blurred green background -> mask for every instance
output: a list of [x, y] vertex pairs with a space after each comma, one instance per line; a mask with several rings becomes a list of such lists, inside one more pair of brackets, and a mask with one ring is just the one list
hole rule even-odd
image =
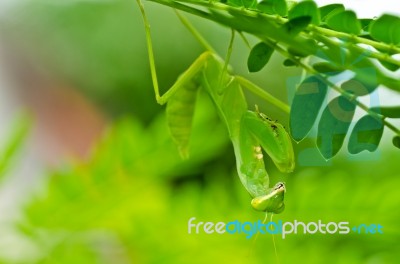
[[[266, 164], [273, 182], [283, 180], [287, 183], [286, 208], [282, 214], [274, 216], [274, 221], [347, 221], [354, 225], [365, 224], [382, 224], [384, 234], [314, 235], [290, 235], [284, 240], [279, 236], [275, 237], [278, 259], [276, 259], [271, 235], [261, 235], [256, 239], [246, 239], [244, 235], [187, 234], [187, 221], [194, 216], [197, 221], [254, 221], [263, 219], [264, 215], [251, 209], [249, 197], [236, 175], [233, 151], [225, 130], [206, 95], [201, 93], [196, 110], [191, 148], [191, 159], [182, 162], [168, 134], [163, 107], [156, 104], [151, 83], [144, 32], [140, 14], [134, 1], [59, 1], [39, 0], [22, 2], [0, 18], [1, 39], [7, 74], [16, 80], [18, 97], [24, 102], [31, 83], [22, 80], [40, 80], [44, 76], [51, 76], [53, 89], [66, 86], [78, 93], [94, 107], [106, 124], [92, 145], [88, 158], [64, 158], [60, 165], [47, 170], [39, 188], [29, 193], [29, 199], [20, 207], [17, 219], [0, 225], [0, 263], [358, 263], [396, 263], [400, 258], [399, 206], [400, 194], [396, 187], [400, 185], [399, 153], [384, 141], [378, 153], [350, 156], [344, 151], [331, 162], [325, 162], [316, 155], [308, 156], [308, 166], [298, 166], [292, 175], [282, 175], [268, 159]], [[152, 29], [159, 81], [164, 92], [202, 51], [201, 47], [180, 23], [172, 10], [146, 2]], [[246, 76], [283, 101], [287, 101], [286, 80], [301, 73], [296, 69], [283, 68], [281, 57], [274, 55], [272, 62], [260, 73], [249, 75], [246, 71], [246, 60], [249, 50], [238, 37], [235, 43], [232, 62], [235, 72]], [[209, 22], [189, 17], [223, 57], [230, 39], [230, 30]], [[250, 105], [257, 103], [266, 114], [287, 125], [288, 116], [247, 93]], [[297, 156], [307, 151], [316, 152], [309, 140], [296, 146]], [[63, 119], [66, 113], [54, 109], [59, 119]], [[17, 168], [20, 161], [15, 160], [12, 165]], [[33, 109], [32, 116], [41, 115]]]

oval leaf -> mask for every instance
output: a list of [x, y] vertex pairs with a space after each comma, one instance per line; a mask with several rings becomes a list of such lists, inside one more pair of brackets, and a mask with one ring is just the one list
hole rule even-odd
[[255, 8], [256, 4], [256, 2], [252, 0], [227, 0], [226, 4], [236, 7], [240, 7], [251, 8]]
[[336, 155], [340, 149], [342, 145], [349, 128], [353, 118], [355, 110], [355, 105], [343, 96], [339, 96], [331, 101], [324, 110], [321, 117], [318, 128], [317, 144], [319, 150], [325, 159], [329, 159]]
[[373, 85], [367, 84], [355, 78], [354, 78], [344, 82], [341, 86], [341, 88], [346, 91], [349, 92], [354, 95], [359, 96], [363, 96], [371, 93], [378, 87], [377, 83], [376, 85]]
[[281, 16], [286, 16], [287, 12], [287, 4], [285, 0], [263, 0], [257, 5], [257, 9], [263, 12], [263, 13], [270, 14], [272, 15], [277, 14]]
[[341, 12], [345, 10], [345, 8], [343, 4], [328, 4], [330, 5], [323, 6], [319, 8], [320, 12], [321, 19], [322, 21], [326, 21], [329, 17], [339, 12]]
[[317, 50], [317, 44], [315, 40], [311, 39], [307, 39], [304, 41], [304, 45], [306, 45], [310, 48], [309, 50], [305, 50], [298, 47], [297, 45], [291, 46], [288, 47], [287, 51], [294, 56], [301, 57], [307, 57], [307, 56], [315, 54]]
[[398, 71], [396, 70], [400, 69], [400, 66], [396, 64], [390, 63], [392, 62], [387, 62], [383, 60], [379, 60], [379, 61], [382, 65], [383, 66], [387, 69], [391, 71]]
[[307, 27], [310, 23], [312, 18], [309, 16], [303, 16], [295, 18], [294, 18], [290, 20], [283, 25], [283, 27], [286, 31], [288, 34], [293, 35], [293, 36], [298, 34], [302, 31], [307, 28]]
[[300, 141], [305, 138], [311, 129], [317, 117], [327, 92], [327, 85], [318, 78], [314, 76], [311, 76], [304, 80], [298, 88], [296, 92], [291, 106], [290, 117], [290, 131], [292, 138], [296, 141]]
[[386, 43], [398, 45], [400, 44], [400, 18], [392, 15], [384, 14], [376, 20], [370, 23], [369, 31], [371, 36], [375, 39]]
[[248, 69], [251, 72], [257, 72], [259, 71], [267, 64], [271, 57], [274, 50], [274, 49], [269, 46], [263, 42], [261, 42], [256, 45], [255, 45], [251, 51], [247, 61]]
[[326, 22], [329, 27], [335, 30], [351, 34], [355, 34], [356, 35], [360, 34], [361, 30], [361, 23], [357, 18], [355, 12], [348, 10], [347, 10], [335, 14], [328, 18]]
[[290, 20], [296, 18], [305, 16], [309, 16], [312, 18], [311, 21], [313, 24], [318, 25], [320, 24], [320, 12], [315, 2], [311, 1], [303, 1], [294, 6], [289, 12], [289, 16], [288, 16]]
[[400, 149], [400, 136], [395, 136], [397, 137], [394, 137], [392, 142], [394, 146]]
[[321, 62], [313, 64], [313, 68], [320, 73], [322, 73], [328, 75], [336, 75], [340, 73], [341, 71], [341, 69], [340, 69], [331, 63], [325, 62]]
[[400, 118], [400, 106], [393, 106], [389, 107], [374, 107], [370, 109], [378, 114], [382, 115], [389, 118]]
[[370, 24], [373, 20], [374, 19], [359, 19], [363, 31], [368, 31], [369, 26]]
[[379, 144], [383, 134], [384, 126], [382, 121], [376, 119], [370, 115], [366, 115], [359, 120], [352, 131], [349, 141], [348, 146], [348, 150], [351, 154], [355, 154], [359, 153], [364, 150], [371, 152], [375, 151]]
[[287, 67], [297, 66], [297, 63], [294, 61], [290, 59], [286, 59], [283, 61], [283, 65]]

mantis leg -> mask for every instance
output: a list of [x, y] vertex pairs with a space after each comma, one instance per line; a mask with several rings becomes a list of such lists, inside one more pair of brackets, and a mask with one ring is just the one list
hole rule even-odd
[[166, 103], [177, 91], [186, 85], [190, 83], [197, 83], [197, 79], [200, 75], [212, 55], [210, 52], [205, 52], [200, 55], [186, 71], [181, 75], [170, 89], [161, 96], [159, 95], [158, 88], [154, 87], [156, 95], [157, 102], [162, 105]]
[[[207, 60], [210, 57], [212, 50], [204, 53], [190, 66], [188, 70], [183, 73], [178, 79], [176, 83], [162, 96], [160, 94], [155, 64], [154, 54], [151, 37], [150, 27], [145, 10], [143, 4], [141, 0], [137, 0], [142, 16], [145, 27], [146, 39], [147, 44], [150, 67], [153, 85], [154, 90], [157, 102], [162, 105], [166, 103], [172, 95], [174, 95], [176, 92], [178, 90], [186, 84], [192, 82], [196, 76], [201, 71]], [[178, 14], [178, 16], [184, 24], [184, 25], [188, 27], [191, 32], [197, 33], [193, 27], [191, 27], [188, 21]], [[208, 46], [206, 47], [211, 47], [204, 41]]]
[[274, 105], [285, 112], [285, 113], [289, 113], [290, 111], [290, 107], [286, 104], [275, 97], [260, 87], [248, 80], [240, 76], [235, 76], [235, 78], [240, 84], [243, 88], [245, 88], [254, 94], [267, 101]]

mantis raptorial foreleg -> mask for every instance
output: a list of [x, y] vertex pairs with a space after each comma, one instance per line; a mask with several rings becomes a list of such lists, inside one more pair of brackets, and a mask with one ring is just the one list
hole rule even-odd
[[[269, 189], [269, 177], [264, 164], [262, 149], [268, 154], [279, 169], [284, 172], [291, 172], [294, 167], [294, 158], [291, 140], [282, 125], [271, 120], [257, 110], [256, 112], [249, 111], [242, 87], [247, 88], [285, 110], [284, 104], [250, 82], [241, 77], [232, 76], [227, 70], [227, 64], [217, 55], [211, 51], [204, 52], [177, 80], [173, 86], [161, 97], [159, 93], [152, 48], [149, 27], [143, 8], [139, 0], [137, 0], [142, 12], [146, 30], [151, 70], [157, 102], [161, 104], [167, 103], [167, 118], [172, 137], [177, 145], [182, 156], [187, 158], [189, 153], [189, 141], [196, 97], [199, 88], [205, 89], [213, 102], [221, 119], [226, 125], [234, 148], [238, 174], [243, 185], [253, 198], [251, 204], [255, 210], [277, 213], [283, 212], [284, 206], [284, 197], [285, 187], [284, 183], [278, 183], [273, 187]], [[230, 48], [233, 42], [232, 38]]]

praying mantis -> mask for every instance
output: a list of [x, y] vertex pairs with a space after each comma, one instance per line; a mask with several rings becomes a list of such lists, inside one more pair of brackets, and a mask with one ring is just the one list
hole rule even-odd
[[[272, 187], [269, 186], [269, 176], [265, 168], [262, 149], [269, 156], [280, 171], [287, 173], [292, 172], [295, 166], [293, 149], [290, 137], [283, 126], [276, 121], [272, 120], [259, 111], [257, 106], [255, 111], [248, 110], [247, 102], [242, 89], [246, 88], [288, 112], [288, 107], [277, 99], [243, 77], [230, 75], [228, 64], [234, 36], [234, 30], [225, 62], [216, 54], [208, 44], [204, 45], [209, 49], [199, 56], [189, 68], [183, 73], [166, 93], [160, 95], [157, 79], [149, 25], [143, 5], [140, 0], [137, 0], [144, 21], [152, 79], [157, 102], [162, 105], [166, 103], [167, 122], [173, 139], [177, 146], [182, 157], [187, 159], [189, 155], [189, 142], [191, 131], [191, 126], [195, 108], [196, 97], [199, 89], [203, 89], [208, 93], [216, 108], [219, 116], [227, 128], [235, 153], [237, 171], [241, 182], [252, 198], [251, 205], [256, 210], [271, 213], [281, 213], [284, 209], [285, 183], [279, 182]], [[177, 13], [181, 20], [202, 44], [207, 43], [184, 18]]]

